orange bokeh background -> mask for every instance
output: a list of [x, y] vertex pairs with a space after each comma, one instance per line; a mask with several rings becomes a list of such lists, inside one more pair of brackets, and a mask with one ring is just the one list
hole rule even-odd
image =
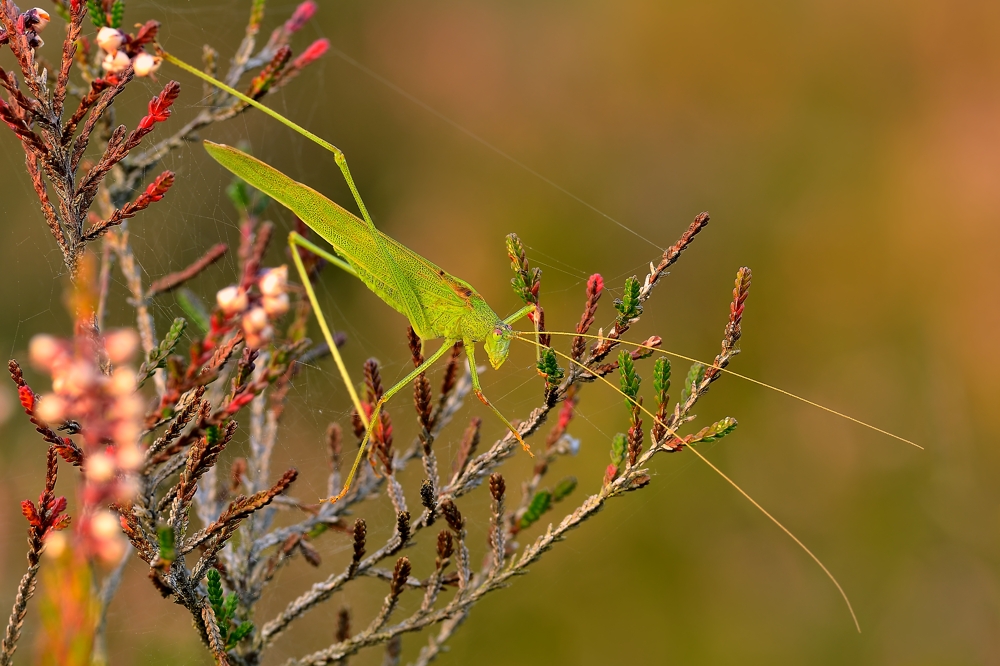
[[[745, 264], [755, 272], [736, 369], [877, 424], [925, 446], [919, 450], [753, 386], [726, 378], [699, 406], [700, 426], [728, 415], [741, 421], [736, 433], [703, 451], [815, 551], [846, 587], [863, 629], [859, 636], [834, 587], [794, 544], [692, 455], [655, 458], [651, 487], [615, 501], [532, 568], [530, 576], [480, 602], [451, 643], [442, 664], [983, 664], [1000, 662], [1000, 449], [998, 360], [993, 350], [1000, 315], [1000, 158], [1000, 5], [987, 2], [654, 2], [323, 2], [298, 46], [317, 36], [508, 155], [625, 225], [612, 222], [333, 53], [267, 102], [344, 149], [375, 222], [385, 231], [475, 286], [502, 316], [516, 308], [502, 237], [517, 231], [544, 272], [542, 294], [550, 327], [569, 329], [579, 316], [587, 274], [600, 271], [613, 291], [657, 256], [704, 209], [713, 221], [653, 294], [634, 339], [657, 332], [667, 348], [708, 359], [717, 351], [736, 269]], [[67, 333], [61, 260], [38, 211], [15, 138], [1, 132], [0, 345], [21, 360], [35, 332]], [[167, 198], [130, 223], [138, 258], [150, 279], [183, 266], [214, 242], [236, 240], [236, 216], [221, 191], [228, 180], [194, 143], [167, 158], [179, 180]], [[109, 639], [114, 664], [208, 664], [185, 610], [159, 598], [136, 560], [111, 611]], [[6, 419], [0, 451], [0, 600], [11, 600], [24, 565], [19, 501], [40, 491], [43, 446], [17, 411], [9, 385], [0, 394]], [[402, 319], [356, 282], [328, 270], [320, 292], [335, 327], [348, 331], [348, 362], [378, 356], [389, 379], [404, 374], [408, 361]], [[306, 498], [323, 492], [321, 436], [329, 418], [343, 418], [349, 402], [326, 364], [303, 373], [292, 397], [278, 458], [305, 471], [295, 492]], [[193, 60], [207, 40], [228, 59], [241, 36], [248, 2], [165, 3], [129, 1], [125, 24], [158, 18], [164, 47]], [[351, 200], [329, 155], [259, 114], [251, 113], [202, 134], [216, 141], [247, 142], [257, 156], [343, 202]], [[585, 389], [574, 429], [583, 450], [552, 473], [578, 476], [577, 502], [600, 486], [611, 435], [626, 428], [621, 399], [594, 385]], [[279, 640], [267, 664], [330, 644], [339, 602], [350, 603], [361, 629], [375, 612], [384, 592], [377, 581], [363, 581]], [[507, 366], [484, 377], [487, 393], [512, 417], [522, 416], [540, 397], [530, 350], [517, 350]], [[325, 557], [319, 573], [300, 562], [282, 572], [259, 610], [261, 621], [344, 562], [348, 541], [332, 535], [316, 544]], [[159, 82], [177, 77], [184, 86], [170, 130], [197, 112], [201, 85], [165, 64]], [[485, 549], [486, 496], [480, 492], [466, 500], [474, 558]], [[134, 125], [157, 84], [135, 84], [118, 110], [118, 121]], [[233, 260], [216, 266], [192, 286], [207, 298], [235, 277]], [[129, 324], [124, 285], [116, 279], [111, 323]], [[504, 467], [513, 493], [531, 467], [521, 456]], [[365, 519], [388, 535], [392, 512], [378, 504]], [[271, 2], [268, 29], [293, 9], [295, 2]], [[156, 310], [161, 328], [180, 311], [168, 297]], [[412, 659], [426, 637], [406, 636], [405, 655]], [[462, 431], [458, 423], [438, 451], [445, 458]], [[38, 617], [32, 613], [22, 656], [30, 654]], [[609, 293], [597, 322], [612, 319]], [[375, 651], [351, 663], [382, 663]], [[674, 394], [687, 365], [677, 363]], [[282, 230], [290, 217], [271, 209]], [[50, 59], [60, 39], [47, 34]]]

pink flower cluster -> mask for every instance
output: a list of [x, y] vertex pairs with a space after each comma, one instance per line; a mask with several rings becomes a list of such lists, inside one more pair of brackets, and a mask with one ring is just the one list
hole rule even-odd
[[[85, 478], [82, 518], [77, 522], [77, 535], [90, 552], [109, 562], [116, 561], [123, 553], [125, 543], [116, 514], [106, 509], [109, 503], [131, 500], [136, 491], [134, 473], [143, 463], [144, 453], [139, 443], [145, 409], [144, 401], [136, 391], [136, 370], [128, 365], [138, 349], [138, 334], [132, 329], [121, 329], [102, 336], [82, 332], [71, 341], [39, 334], [31, 340], [29, 351], [32, 363], [52, 376], [52, 392], [42, 396], [35, 408], [35, 416], [52, 427], [70, 423], [82, 438], [85, 457], [83, 465]], [[109, 374], [101, 367], [104, 360], [114, 368]]]
[[220, 311], [226, 318], [239, 317], [247, 346], [251, 348], [259, 348], [271, 340], [274, 334], [273, 321], [286, 313], [289, 308], [289, 298], [287, 292], [288, 270], [286, 264], [262, 272], [250, 289], [239, 286], [229, 286], [217, 292], [216, 299]]

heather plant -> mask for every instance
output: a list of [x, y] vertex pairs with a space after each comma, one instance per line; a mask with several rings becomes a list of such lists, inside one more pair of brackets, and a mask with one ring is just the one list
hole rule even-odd
[[[207, 126], [249, 110], [246, 101], [212, 89], [202, 91], [198, 116], [181, 127], [171, 127], [170, 112], [183, 96], [179, 83], [168, 81], [132, 130], [116, 122], [115, 100], [128, 96], [135, 77], [154, 76], [161, 63], [153, 46], [160, 26], [149, 20], [131, 34], [123, 30], [124, 0], [57, 1], [54, 10], [66, 25], [58, 64], [43, 62], [41, 35], [56, 29], [47, 10], [22, 11], [7, 0], [0, 3], [0, 41], [16, 59], [19, 74], [0, 70], [0, 84], [8, 93], [0, 114], [20, 143], [42, 215], [66, 263], [73, 331], [33, 338], [29, 352], [32, 365], [51, 379], [51, 387], [35, 392], [13, 359], [8, 366], [25, 413], [47, 445], [45, 480], [37, 503], [25, 499], [22, 510], [28, 523], [28, 560], [0, 652], [0, 666], [11, 663], [41, 568], [51, 568], [43, 646], [51, 664], [104, 662], [106, 613], [127, 561], [137, 557], [147, 565], [151, 591], [186, 608], [201, 640], [218, 664], [257, 664], [296, 621], [362, 577], [382, 581], [382, 603], [374, 617], [354, 617], [346, 607], [339, 611], [335, 641], [324, 649], [292, 659], [289, 664], [333, 664], [369, 647], [385, 650], [385, 663], [399, 663], [403, 635], [428, 629], [415, 663], [431, 663], [478, 602], [513, 580], [612, 499], [649, 485], [651, 458], [720, 439], [737, 427], [730, 417], [683, 434], [697, 403], [737, 353], [751, 272], [739, 268], [719, 353], [711, 364], [694, 363], [687, 372], [680, 400], [670, 400], [672, 366], [664, 357], [651, 358], [661, 342], [655, 335], [627, 348], [623, 336], [640, 320], [654, 289], [710, 220], [704, 212], [651, 265], [645, 279], [627, 278], [607, 328], [592, 334], [606, 282], [596, 273], [586, 282], [582, 313], [565, 352], [558, 349], [545, 325], [540, 270], [531, 265], [522, 241], [512, 233], [506, 238], [516, 296], [535, 307], [533, 321], [539, 337], [537, 405], [513, 422], [520, 437], [538, 439], [531, 475], [513, 485], [500, 469], [521, 448], [512, 432], [488, 444], [482, 441], [479, 419], [462, 414], [473, 387], [471, 374], [461, 370], [461, 343], [450, 349], [439, 387], [422, 373], [414, 380], [412, 406], [392, 403], [372, 426], [369, 458], [348, 493], [335, 504], [295, 495], [295, 460], [277, 460], [283, 413], [296, 395], [291, 389], [307, 365], [331, 352], [306, 336], [312, 309], [302, 287], [289, 281], [287, 267], [264, 265], [275, 227], [264, 219], [268, 199], [236, 180], [227, 193], [240, 218], [237, 281], [207, 298], [192, 292], [187, 283], [230, 251], [224, 243], [210, 247], [190, 266], [146, 283], [130, 246], [130, 234], [142, 233], [140, 213], [184, 181], [168, 170], [149, 178], [163, 158]], [[322, 39], [293, 56], [293, 38], [317, 10], [306, 0], [258, 47], [266, 2], [252, 0], [245, 36], [222, 79], [256, 101], [279, 89], [327, 50]], [[576, 454], [580, 443], [569, 433], [586, 385], [614, 381], [625, 397], [620, 432], [605, 443], [611, 462], [585, 479], [553, 475], [563, 457]], [[351, 557], [343, 569], [317, 581], [271, 618], [257, 607], [281, 568], [320, 565], [317, 540], [347, 538]], [[341, 469], [366, 436], [365, 422], [385, 392], [377, 360], [364, 363], [363, 417], [356, 409], [348, 423], [331, 423], [325, 436], [329, 496], [341, 485]], [[112, 270], [120, 271], [134, 309], [134, 325], [113, 330], [105, 325]], [[394, 528], [387, 540], [372, 542], [364, 513], [384, 496], [394, 508]], [[167, 330], [158, 334], [149, 308], [167, 293], [177, 293], [181, 309]], [[71, 468], [78, 508], [71, 517], [56, 489], [58, 467]], [[470, 542], [468, 524], [477, 502], [488, 505], [487, 543]], [[395, 441], [392, 422], [415, 419], [419, 434], [413, 442]], [[415, 369], [425, 363], [420, 340], [411, 328], [405, 334]], [[452, 460], [443, 460], [437, 442], [447, 436], [461, 441]], [[429, 551], [433, 565], [421, 571], [410, 560], [411, 548]], [[246, 457], [226, 452], [240, 430], [249, 436]], [[204, 70], [215, 77], [220, 56], [206, 46]], [[404, 487], [403, 472], [417, 468], [420, 484]], [[324, 263], [309, 258], [308, 276], [318, 280]], [[399, 608], [403, 595], [416, 597], [405, 614]]]

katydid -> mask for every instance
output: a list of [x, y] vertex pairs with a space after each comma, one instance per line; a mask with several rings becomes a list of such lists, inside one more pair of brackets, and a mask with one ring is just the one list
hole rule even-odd
[[206, 141], [205, 150], [225, 168], [291, 210], [330, 245], [336, 254], [332, 254], [292, 231], [289, 237], [292, 255], [331, 350], [348, 386], [359, 415], [364, 419], [365, 413], [330, 336], [298, 250], [304, 248], [359, 278], [386, 303], [408, 318], [415, 333], [424, 341], [444, 338], [444, 343], [411, 373], [387, 390], [367, 417], [366, 432], [359, 451], [341, 492], [329, 500], [335, 502], [347, 492], [359, 465], [382, 407], [389, 399], [437, 361], [459, 340], [464, 343], [473, 389], [477, 397], [496, 414], [528, 453], [529, 448], [517, 430], [489, 401], [482, 391], [476, 367], [475, 344], [482, 342], [493, 369], [499, 368], [508, 357], [510, 341], [516, 336], [511, 325], [530, 313], [535, 306], [529, 304], [504, 320], [497, 315], [470, 284], [450, 274], [378, 230], [371, 220], [354, 184], [341, 153], [337, 153], [337, 160], [365, 218], [360, 219], [313, 189], [295, 181], [269, 165], [235, 148]]
[[[385, 402], [442, 357], [458, 340], [464, 343], [474, 392], [500, 419], [530, 455], [530, 450], [515, 427], [483, 395], [476, 367], [474, 343], [482, 342], [493, 369], [499, 368], [507, 358], [511, 339], [521, 339], [539, 345], [512, 328], [512, 324], [532, 313], [534, 306], [529, 304], [505, 319], [500, 318], [468, 283], [448, 273], [378, 230], [375, 226], [353, 180], [342, 151], [264, 105], [160, 49], [161, 57], [254, 107], [332, 152], [362, 215], [357, 217], [315, 190], [292, 179], [267, 164], [235, 148], [206, 141], [205, 148], [224, 167], [291, 210], [334, 248], [333, 254], [292, 231], [289, 237], [292, 256], [319, 324], [366, 431], [356, 458], [340, 493], [326, 501], [336, 502], [346, 494], [365, 452], [373, 427]], [[441, 347], [399, 382], [387, 390], [367, 416], [334, 342], [298, 250], [306, 249], [362, 280], [381, 299], [408, 318], [421, 341], [444, 338]], [[817, 563], [836, 586], [858, 624], [848, 597], [833, 575], [801, 541], [696, 449], [689, 448], [800, 546]], [[779, 388], [721, 367], [715, 369], [763, 386], [919, 448], [918, 444]], [[617, 342], [712, 366], [687, 356], [622, 340]], [[622, 393], [610, 382], [567, 355], [552, 351]], [[625, 396], [656, 423], [657, 415]], [[576, 333], [546, 332], [557, 335], [581, 335]]]

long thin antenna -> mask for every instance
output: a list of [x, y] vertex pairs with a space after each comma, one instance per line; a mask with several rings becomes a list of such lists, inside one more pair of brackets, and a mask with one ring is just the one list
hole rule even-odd
[[[925, 448], [910, 440], [846, 414], [770, 384], [725, 368], [721, 368], [711, 363], [705, 362], [695, 358], [660, 348], [624, 340], [615, 340], [616, 343], [630, 346], [663, 354], [668, 356], [714, 368], [722, 372], [784, 395], [844, 419], [922, 450]], [[608, 339], [600, 336], [567, 332], [544, 331], [549, 335], [557, 335], [586, 338], [605, 342]]]
[[[735, 482], [711, 462], [693, 446], [688, 446], [687, 450], [691, 451], [742, 495], [746, 499], [790, 538], [817, 564], [838, 590], [848, 608], [857, 630], [861, 634], [860, 625], [852, 605], [844, 589], [827, 567], [823, 563], [806, 545], [778, 520], [755, 500]], [[623, 392], [605, 377], [600, 375], [570, 356], [544, 345], [529, 338], [516, 335], [515, 339], [521, 340], [533, 345], [550, 349], [553, 353], [575, 365], [605, 383], [648, 416], [656, 423], [664, 427], [671, 436], [683, 441], [675, 429], [664, 423], [654, 414], [637, 401]]]

